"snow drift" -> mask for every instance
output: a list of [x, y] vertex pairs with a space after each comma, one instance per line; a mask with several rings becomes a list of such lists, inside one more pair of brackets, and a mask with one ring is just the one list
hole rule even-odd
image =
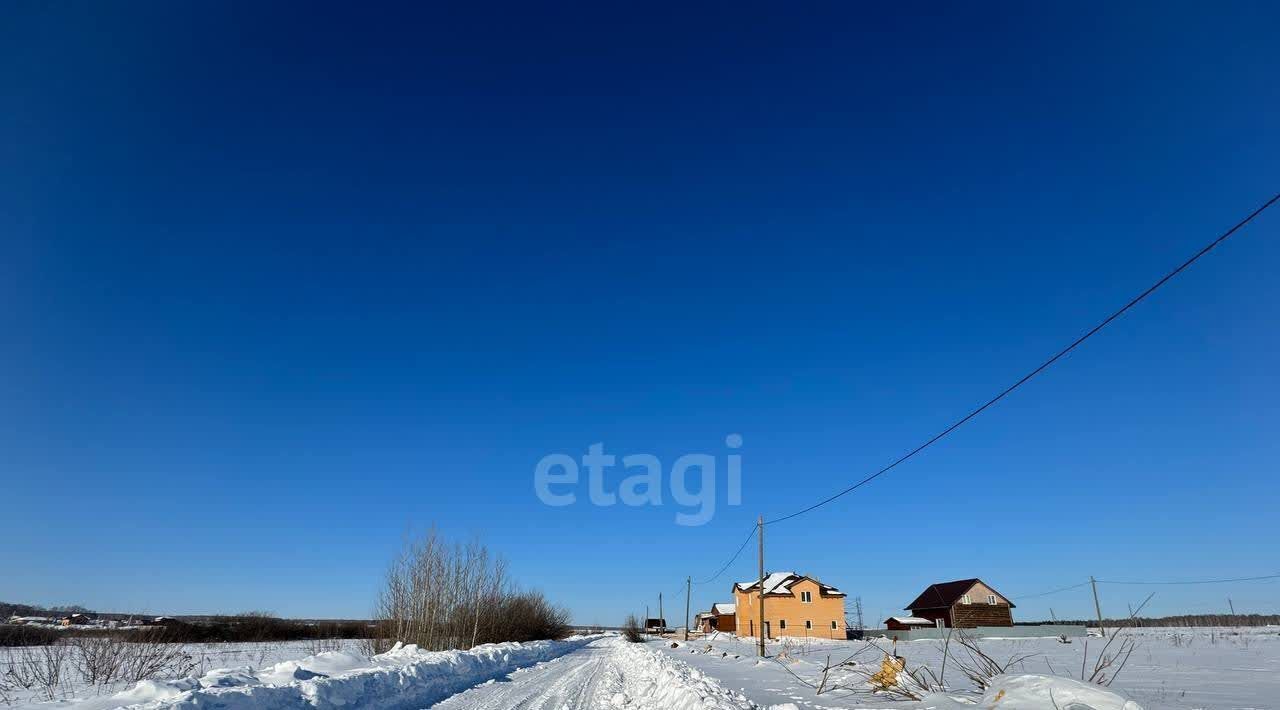
[[488, 644], [466, 651], [423, 652], [416, 645], [398, 645], [386, 653], [370, 657], [344, 652], [328, 652], [255, 670], [247, 668], [213, 670], [201, 676], [167, 681], [143, 681], [113, 696], [28, 705], [24, 707], [47, 709], [104, 710], [119, 708], [134, 708], [150, 710], [175, 710], [192, 708], [217, 708], [225, 710], [250, 710], [300, 708], [388, 709], [424, 707], [472, 686], [508, 674], [518, 668], [553, 659], [576, 650], [600, 636], [588, 636], [558, 641]]
[[[1102, 687], [1064, 677], [1030, 674], [996, 676], [976, 706], [981, 708], [996, 710], [1144, 710], [1138, 704]], [[975, 710], [974, 704], [957, 700], [945, 695], [934, 695], [925, 698], [919, 705], [926, 710]]]

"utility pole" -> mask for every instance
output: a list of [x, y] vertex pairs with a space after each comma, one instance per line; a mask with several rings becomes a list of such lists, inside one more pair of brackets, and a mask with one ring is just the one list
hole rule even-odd
[[647, 603], [645, 606], [645, 618], [643, 622], [642, 622], [645, 633], [647, 634], [648, 626], [648, 621], [650, 617], [650, 608]]
[[661, 592], [659, 594], [659, 616], [658, 618], [659, 635], [660, 637], [665, 630], [665, 618], [663, 612], [663, 596]]
[[1230, 597], [1227, 599], [1229, 606], [1232, 616], [1235, 616], [1234, 606], [1232, 601]]
[[1095, 609], [1097, 616], [1100, 633], [1105, 639], [1106, 635], [1106, 631], [1103, 625], [1102, 614], [1100, 608], [1100, 604], [1097, 591], [1096, 580], [1092, 575], [1090, 581], [1092, 588], [1093, 595], [1095, 603]]
[[1055, 623], [1056, 625], [1057, 620], [1053, 608], [1049, 609], [1051, 617], [1051, 618]]
[[759, 575], [759, 638], [758, 653], [761, 658], [765, 657], [765, 635], [764, 584], [765, 580], [764, 553], [764, 525], [763, 516], [758, 517], [758, 553]]
[[691, 576], [687, 576], [686, 583], [686, 607], [685, 626], [684, 639], [687, 643], [689, 639], [689, 615], [690, 607], [691, 585]]

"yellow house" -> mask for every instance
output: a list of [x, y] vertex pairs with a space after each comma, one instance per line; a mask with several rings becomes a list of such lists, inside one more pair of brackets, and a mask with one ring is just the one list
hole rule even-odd
[[[764, 631], [767, 638], [794, 637], [845, 638], [844, 593], [811, 577], [791, 572], [776, 572], [767, 575], [764, 581]], [[737, 633], [742, 636], [758, 636], [760, 624], [760, 579], [735, 584], [733, 588]]]

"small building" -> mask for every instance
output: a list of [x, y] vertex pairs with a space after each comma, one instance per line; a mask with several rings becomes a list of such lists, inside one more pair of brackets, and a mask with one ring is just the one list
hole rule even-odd
[[1012, 609], [1016, 605], [978, 578], [961, 580], [932, 584], [905, 608], [910, 611], [913, 617], [927, 620], [931, 625], [941, 618], [947, 628], [1013, 627]]
[[[844, 607], [845, 593], [812, 577], [792, 572], [776, 572], [767, 575], [763, 581], [764, 614], [763, 635], [767, 638], [792, 637], [812, 637], [844, 639], [846, 635]], [[761, 636], [760, 621], [761, 579], [736, 583], [733, 588], [736, 633], [745, 636]]]
[[695, 628], [702, 633], [709, 633], [715, 630], [715, 625], [714, 618], [711, 611], [701, 612], [695, 616]]
[[934, 626], [935, 622], [915, 616], [892, 616], [884, 620], [884, 627], [890, 631], [909, 631], [913, 629], [926, 629]]
[[59, 623], [63, 626], [82, 625], [88, 625], [93, 621], [88, 615], [81, 613], [73, 613], [59, 619]]
[[705, 634], [718, 631], [732, 633], [736, 630], [736, 608], [734, 603], [715, 603], [710, 611], [701, 615], [699, 627]]
[[661, 618], [647, 618], [645, 624], [645, 629], [646, 633], [661, 634], [666, 632], [667, 630], [665, 619]]
[[16, 625], [22, 625], [33, 624], [37, 625], [44, 624], [52, 624], [56, 622], [51, 617], [35, 616], [15, 616], [10, 617], [8, 623]]

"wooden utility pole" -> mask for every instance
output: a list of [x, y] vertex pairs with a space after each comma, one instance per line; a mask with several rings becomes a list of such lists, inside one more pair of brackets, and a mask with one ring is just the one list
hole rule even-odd
[[1100, 604], [1098, 596], [1095, 577], [1091, 576], [1090, 581], [1092, 588], [1093, 595], [1095, 603], [1095, 609], [1098, 621], [1099, 629], [1101, 634], [1105, 639], [1106, 635], [1106, 632], [1103, 624], [1102, 615], [1100, 608]]
[[691, 585], [691, 576], [687, 576], [686, 583], [686, 607], [685, 626], [684, 639], [687, 643], [689, 639], [689, 615], [690, 607]]
[[764, 558], [764, 525], [763, 516], [758, 517], [758, 552], [759, 574], [759, 636], [758, 653], [761, 658], [765, 657], [765, 629], [764, 590], [765, 575]]
[[665, 629], [665, 618], [663, 612], [663, 596], [661, 592], [659, 594], [659, 614], [658, 621], [659, 635], [661, 636]]

